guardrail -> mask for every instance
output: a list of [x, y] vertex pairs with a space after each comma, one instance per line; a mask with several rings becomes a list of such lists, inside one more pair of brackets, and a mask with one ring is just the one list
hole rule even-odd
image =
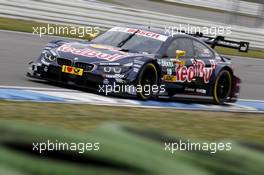
[[[100, 27], [104, 29], [116, 26], [131, 24], [140, 25], [147, 25], [151, 24], [152, 27], [165, 28], [165, 26], [177, 26], [180, 24], [184, 26], [210, 27], [215, 26], [226, 26], [224, 24], [197, 19], [183, 17], [160, 13], [150, 11], [127, 8], [126, 7], [105, 5], [85, 1], [75, 0], [63, 1], [65, 0], [43, 0], [39, 1], [29, 0], [0, 0], [0, 16], [17, 17], [27, 19], [31, 19], [53, 23], [79, 25], [91, 25]], [[263, 49], [264, 47], [264, 29], [250, 28], [238, 26], [232, 26], [232, 35], [225, 36], [229, 39], [240, 41], [246, 41], [250, 42], [250, 46], [254, 48]]]

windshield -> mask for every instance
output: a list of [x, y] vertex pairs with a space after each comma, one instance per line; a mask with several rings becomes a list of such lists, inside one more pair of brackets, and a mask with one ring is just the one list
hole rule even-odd
[[117, 47], [119, 47], [123, 50], [126, 51], [138, 53], [156, 53], [161, 46], [162, 44], [167, 38], [166, 36], [151, 32], [136, 29], [126, 28], [113, 28], [93, 40], [94, 43], [109, 45]]

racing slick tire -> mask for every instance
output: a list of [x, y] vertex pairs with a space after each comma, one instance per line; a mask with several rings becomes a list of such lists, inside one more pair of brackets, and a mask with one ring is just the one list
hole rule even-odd
[[138, 76], [138, 77], [137, 81], [136, 86], [139, 87], [140, 91], [138, 89], [136, 93], [138, 98], [142, 100], [147, 100], [154, 96], [153, 92], [153, 88], [152, 90], [153, 85], [157, 85], [158, 83], [158, 72], [156, 66], [152, 63], [146, 63], [142, 68]]
[[223, 104], [227, 101], [230, 96], [231, 91], [232, 87], [232, 76], [230, 72], [231, 71], [226, 70], [222, 70], [218, 75], [215, 82], [213, 89], [213, 99], [215, 104]]

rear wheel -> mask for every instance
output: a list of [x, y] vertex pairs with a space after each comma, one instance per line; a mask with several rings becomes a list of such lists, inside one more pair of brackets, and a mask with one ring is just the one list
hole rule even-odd
[[148, 64], [144, 65], [139, 74], [137, 84], [137, 94], [138, 98], [143, 99], [141, 100], [146, 100], [152, 97], [154, 92], [153, 91], [153, 86], [158, 84], [158, 73], [157, 69], [153, 63], [146, 63]]
[[214, 86], [213, 91], [213, 95], [214, 103], [217, 104], [221, 104], [225, 103], [230, 95], [232, 86], [232, 76], [230, 72], [226, 70], [222, 70], [217, 77]]

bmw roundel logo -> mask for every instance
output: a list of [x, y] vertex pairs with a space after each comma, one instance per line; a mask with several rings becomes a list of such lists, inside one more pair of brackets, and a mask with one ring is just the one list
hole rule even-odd
[[78, 57], [76, 57], [75, 56], [74, 61], [78, 61]]

